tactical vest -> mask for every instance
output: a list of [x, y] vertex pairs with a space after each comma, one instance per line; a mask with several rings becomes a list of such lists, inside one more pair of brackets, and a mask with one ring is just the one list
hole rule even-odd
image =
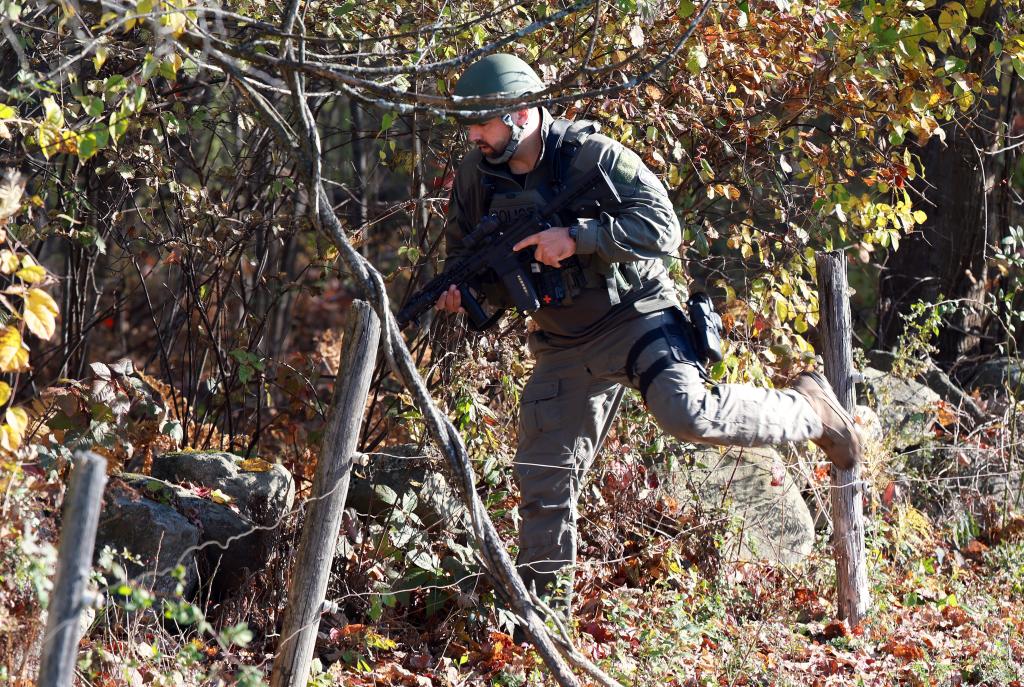
[[[495, 215], [503, 225], [525, 215], [530, 214], [557, 194], [570, 174], [573, 161], [586, 139], [598, 130], [598, 124], [588, 121], [574, 122], [557, 118], [552, 122], [545, 140], [543, 165], [547, 167], [547, 180], [536, 188], [525, 190], [498, 189], [495, 179], [487, 175], [483, 176], [485, 214]], [[642, 286], [639, 274], [633, 263], [617, 264], [606, 264], [595, 255], [572, 256], [559, 268], [554, 268], [534, 262], [530, 267], [538, 294], [545, 305], [571, 305], [583, 289], [606, 288], [610, 306], [618, 305], [623, 295]], [[589, 218], [585, 204], [573, 215], [559, 218], [562, 226], [570, 226], [580, 218]]]

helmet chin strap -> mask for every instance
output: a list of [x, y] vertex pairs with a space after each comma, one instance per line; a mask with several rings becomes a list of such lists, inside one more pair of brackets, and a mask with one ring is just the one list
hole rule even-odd
[[507, 163], [513, 156], [517, 150], [523, 138], [525, 127], [515, 124], [511, 114], [507, 113], [502, 116], [501, 121], [511, 129], [511, 137], [503, 152], [499, 156], [491, 157], [489, 156], [485, 157], [486, 161], [495, 165]]

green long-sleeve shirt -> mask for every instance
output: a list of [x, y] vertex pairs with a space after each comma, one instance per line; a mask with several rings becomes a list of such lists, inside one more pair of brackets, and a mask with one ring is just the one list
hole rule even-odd
[[[661, 258], [675, 254], [681, 241], [679, 223], [663, 185], [636, 154], [612, 139], [596, 133], [584, 138], [574, 157], [564, 183], [571, 184], [573, 175], [600, 165], [612, 180], [621, 200], [615, 207], [595, 217], [577, 216], [578, 233], [576, 254], [588, 275], [588, 287], [569, 304], [542, 306], [532, 317], [549, 336], [570, 342], [589, 336], [636, 311], [651, 312], [678, 304], [673, 286]], [[463, 253], [463, 239], [489, 210], [484, 206], [489, 195], [483, 182], [487, 177], [496, 194], [536, 190], [551, 183], [552, 165], [545, 163], [547, 156], [543, 154], [537, 167], [527, 175], [522, 185], [514, 179], [507, 166], [488, 164], [478, 150], [471, 150], [463, 159], [457, 171], [446, 217], [445, 236], [449, 260], [457, 260]], [[620, 273], [621, 302], [615, 305], [604, 280], [614, 269]], [[546, 110], [542, 110], [541, 136], [545, 142], [553, 119]], [[627, 292], [629, 281], [640, 282]], [[635, 267], [634, 280], [626, 279]]]

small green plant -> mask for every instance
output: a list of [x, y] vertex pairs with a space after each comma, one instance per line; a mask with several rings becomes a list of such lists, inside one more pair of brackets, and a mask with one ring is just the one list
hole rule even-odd
[[902, 315], [904, 322], [904, 329], [900, 337], [893, 368], [895, 374], [905, 377], [913, 377], [923, 372], [927, 365], [928, 357], [936, 351], [931, 341], [939, 335], [940, 327], [956, 309], [956, 304], [951, 301], [945, 301], [940, 293], [937, 303], [927, 303], [920, 300], [911, 305], [910, 313]]
[[[1003, 316], [1003, 324], [1006, 330], [1009, 343], [1014, 341], [1018, 331], [1024, 323], [1024, 311], [1019, 306], [1024, 290], [1024, 226], [1010, 226], [1008, 230], [1008, 234], [1002, 239], [993, 256], [997, 268], [1005, 278], [991, 295]], [[1001, 354], [1008, 355], [1008, 343], [1000, 341], [997, 346]]]
[[[259, 668], [246, 664], [244, 650], [254, 640], [254, 634], [244, 622], [217, 629], [207, 618], [202, 608], [181, 596], [185, 570], [181, 565], [171, 573], [179, 582], [175, 595], [158, 600], [150, 591], [126, 578], [125, 563], [134, 561], [130, 553], [105, 547], [101, 552], [93, 579], [105, 587], [108, 603], [86, 637], [87, 648], [81, 655], [78, 667], [90, 684], [133, 682], [145, 676], [152, 684], [169, 687], [187, 684], [186, 678], [213, 683], [230, 679], [232, 684], [248, 687], [264, 687], [263, 673]], [[219, 656], [225, 660], [210, 663], [211, 656]]]

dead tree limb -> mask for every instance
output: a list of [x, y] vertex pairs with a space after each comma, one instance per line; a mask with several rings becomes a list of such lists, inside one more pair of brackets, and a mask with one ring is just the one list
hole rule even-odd
[[49, 609], [44, 637], [40, 671], [37, 684], [41, 687], [63, 687], [73, 684], [78, 644], [81, 635], [80, 614], [89, 601], [88, 583], [101, 507], [103, 490], [106, 483], [106, 459], [90, 452], [83, 452], [76, 456], [63, 509], [58, 562], [54, 590]]
[[280, 641], [277, 647], [271, 678], [271, 687], [298, 687], [306, 684], [346, 499], [354, 454], [378, 351], [380, 324], [378, 317], [365, 302], [356, 300], [350, 308], [333, 398], [313, 485], [309, 508], [292, 574]]
[[[870, 601], [867, 580], [865, 553], [861, 468], [858, 464], [846, 471], [833, 466], [831, 472], [832, 489], [831, 494], [833, 521], [833, 543], [837, 572], [837, 609], [839, 617], [846, 620], [850, 627], [856, 626], [866, 614]], [[843, 407], [852, 415], [855, 409], [852, 352], [852, 329], [845, 256], [842, 250], [816, 254], [816, 263], [819, 288], [819, 325], [824, 343], [822, 352], [826, 375]]]

